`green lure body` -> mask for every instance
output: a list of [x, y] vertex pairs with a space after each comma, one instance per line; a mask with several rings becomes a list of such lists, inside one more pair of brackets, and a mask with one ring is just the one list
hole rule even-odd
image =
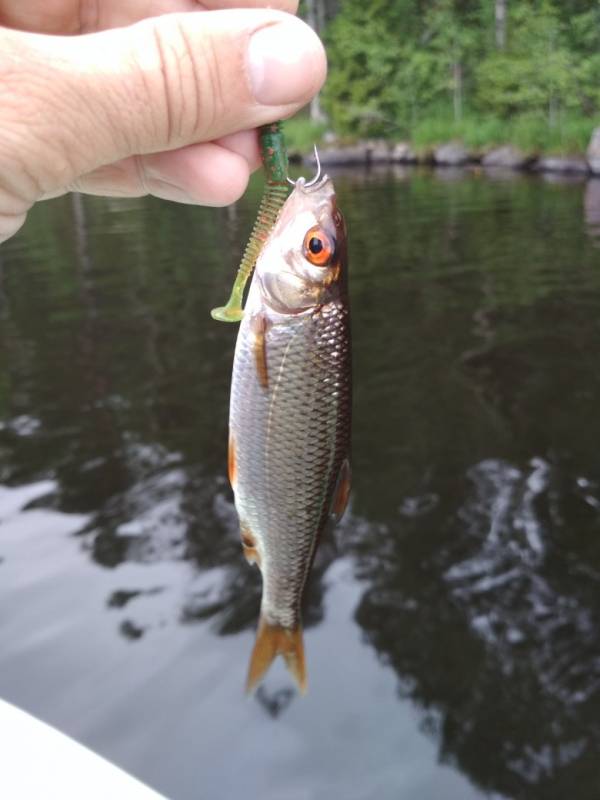
[[266, 180], [266, 184], [259, 208], [256, 221], [242, 258], [227, 305], [211, 310], [211, 316], [216, 320], [226, 322], [239, 322], [243, 316], [242, 302], [245, 286], [253, 271], [259, 254], [270, 232], [274, 226], [280, 211], [290, 192], [290, 187], [287, 180], [288, 172], [288, 160], [281, 121], [260, 127], [260, 149]]

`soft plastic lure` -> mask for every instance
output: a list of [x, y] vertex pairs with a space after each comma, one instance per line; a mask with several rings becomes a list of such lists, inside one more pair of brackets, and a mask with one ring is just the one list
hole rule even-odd
[[266, 184], [259, 208], [256, 221], [242, 258], [227, 305], [211, 310], [211, 316], [216, 320], [226, 322], [239, 322], [243, 316], [242, 304], [245, 287], [252, 274], [259, 254], [278, 217], [280, 211], [290, 192], [290, 186], [287, 179], [288, 173], [288, 158], [281, 121], [260, 127], [260, 150], [266, 178]]

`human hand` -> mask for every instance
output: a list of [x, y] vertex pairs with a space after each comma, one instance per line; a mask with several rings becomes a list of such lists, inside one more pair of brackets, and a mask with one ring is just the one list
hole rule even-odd
[[19, 230], [34, 202], [71, 191], [120, 196], [154, 195], [172, 200], [209, 205], [224, 205], [234, 201], [244, 192], [250, 172], [260, 163], [255, 127], [293, 114], [317, 92], [325, 78], [326, 64], [322, 45], [308, 26], [286, 12], [295, 12], [298, 0], [270, 0], [275, 10], [261, 8], [267, 0], [101, 0], [0, 0], [0, 25], [11, 26], [0, 28], [0, 242]]

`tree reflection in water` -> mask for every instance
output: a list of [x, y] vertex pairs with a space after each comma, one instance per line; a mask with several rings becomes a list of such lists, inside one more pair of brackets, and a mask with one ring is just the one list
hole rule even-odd
[[462, 504], [444, 517], [446, 546], [427, 553], [404, 546], [405, 536], [420, 536], [417, 528], [399, 536], [394, 558], [386, 553], [387, 570], [368, 567], [360, 572], [369, 585], [356, 613], [373, 645], [399, 673], [403, 693], [436, 715], [443, 756], [456, 760], [482, 786], [517, 797], [563, 797], [574, 784], [586, 785], [585, 775], [597, 776], [600, 734], [597, 712], [600, 686], [599, 577], [571, 546], [571, 530], [581, 529], [581, 513], [589, 501], [581, 491], [582, 478], [571, 487], [561, 486], [561, 468], [538, 458], [521, 470], [501, 460], [485, 460], [467, 471], [470, 487]]

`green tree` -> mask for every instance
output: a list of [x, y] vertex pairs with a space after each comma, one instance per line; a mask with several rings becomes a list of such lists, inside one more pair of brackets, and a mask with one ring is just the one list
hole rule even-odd
[[531, 125], [550, 134], [540, 139], [559, 141], [567, 127], [580, 130], [584, 139], [600, 109], [600, 0], [408, 0], [345, 0], [337, 6], [330, 1], [325, 34], [330, 63], [330, 74], [322, 99], [336, 131], [353, 135], [410, 135], [415, 128], [433, 121], [439, 130], [445, 126], [450, 136], [460, 132], [463, 120], [474, 127], [485, 121], [489, 130], [510, 132]]
[[325, 105], [336, 127], [343, 131], [375, 134], [408, 129], [423, 111], [438, 104], [452, 107], [455, 118], [461, 118], [470, 62], [478, 48], [479, 2], [470, 1], [442, 0], [433, 4], [420, 3], [415, 0], [379, 0], [366, 4], [360, 0], [347, 0], [328, 30], [327, 40], [331, 69], [325, 93]]
[[428, 52], [437, 65], [441, 80], [438, 86], [438, 92], [451, 97], [453, 117], [457, 122], [462, 118], [467, 84], [469, 80], [473, 64], [480, 49], [481, 35], [480, 4], [476, 2], [457, 2], [457, 0], [439, 0], [432, 4], [425, 16], [425, 41]]
[[477, 69], [477, 104], [480, 109], [508, 117], [516, 114], [545, 115], [550, 126], [556, 125], [561, 111], [577, 106], [577, 84], [573, 56], [566, 45], [564, 27], [554, 6], [547, 0], [537, 3], [523, 3], [517, 6], [513, 4], [509, 14], [511, 33], [505, 50], [491, 52]]

